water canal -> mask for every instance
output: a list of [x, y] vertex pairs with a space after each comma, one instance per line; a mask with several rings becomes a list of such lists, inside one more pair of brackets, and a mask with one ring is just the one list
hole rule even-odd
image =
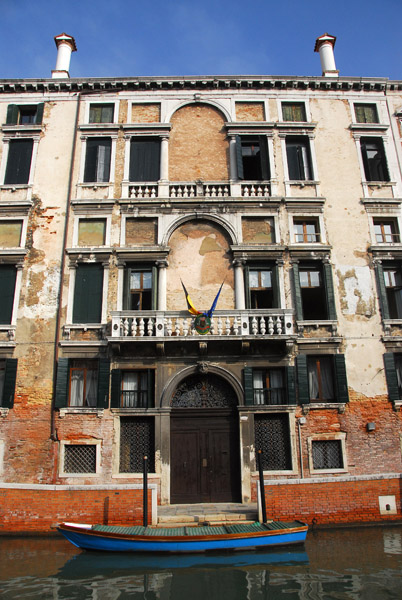
[[306, 545], [281, 550], [226, 554], [156, 557], [141, 555], [89, 553], [80, 551], [59, 537], [36, 538], [0, 538], [0, 597], [8, 599], [125, 600], [129, 599], [162, 600], [258, 600], [294, 599], [319, 600], [333, 599], [379, 600], [402, 599], [402, 525], [389, 527], [371, 527], [309, 532]]

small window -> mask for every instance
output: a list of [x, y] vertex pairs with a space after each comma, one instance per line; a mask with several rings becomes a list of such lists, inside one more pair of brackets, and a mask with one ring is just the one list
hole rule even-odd
[[114, 104], [91, 104], [90, 106], [89, 119], [89, 123], [112, 123], [114, 116]]
[[302, 266], [299, 271], [299, 275], [303, 316], [303, 320], [324, 320], [328, 319], [327, 301], [322, 269], [318, 266]]
[[308, 379], [310, 398], [310, 402], [330, 402], [336, 400], [336, 392], [334, 382], [334, 365], [332, 356], [309, 356], [307, 361]]
[[97, 361], [72, 360], [70, 368], [69, 385], [69, 401], [68, 405], [71, 407], [97, 407], [98, 383], [98, 365]]
[[356, 120], [357, 123], [378, 123], [379, 121], [378, 117], [377, 108], [375, 104], [359, 104], [354, 104]]
[[1, 289], [0, 300], [0, 324], [11, 324], [12, 322], [14, 299], [15, 294], [16, 278], [17, 271], [15, 265], [0, 265], [0, 285]]
[[396, 219], [373, 218], [375, 238], [377, 243], [400, 243], [400, 238], [398, 224]]
[[79, 219], [78, 234], [78, 246], [89, 246], [87, 247], [102, 246], [105, 244], [106, 224], [106, 219]]
[[129, 310], [134, 310], [138, 311], [143, 310], [152, 310], [154, 308], [154, 281], [155, 273], [153, 269], [146, 269], [142, 270], [131, 268], [126, 270], [126, 283], [127, 291], [124, 309]]
[[295, 243], [317, 243], [321, 242], [319, 228], [319, 224], [317, 219], [312, 219], [308, 220], [294, 220], [294, 225]]
[[384, 268], [384, 277], [388, 307], [390, 319], [402, 319], [402, 272], [400, 267], [396, 267], [392, 268]]
[[306, 122], [306, 112], [304, 103], [294, 102], [283, 102], [282, 105], [283, 120], [291, 122]]
[[143, 462], [144, 456], [148, 456], [148, 472], [155, 472], [155, 450], [154, 419], [151, 417], [121, 417], [120, 422], [120, 450], [119, 473], [143, 473]]
[[255, 415], [254, 419], [255, 433], [255, 446], [256, 452], [261, 452], [262, 467], [264, 471], [280, 471], [292, 469], [292, 463], [289, 420], [288, 414], [282, 413], [277, 414]]
[[6, 170], [4, 184], [28, 184], [30, 176], [31, 164], [33, 149], [33, 139], [14, 139], [9, 141], [9, 147]]
[[64, 444], [64, 457], [63, 474], [95, 474], [97, 469], [97, 445], [93, 444]]
[[269, 165], [267, 143], [266, 137], [262, 136], [237, 136], [237, 156], [238, 178], [242, 180], [249, 180], [253, 181], [266, 180], [270, 179]]
[[361, 138], [360, 143], [365, 176], [366, 181], [390, 181], [386, 160], [383, 140], [378, 138]]
[[312, 443], [312, 458], [314, 470], [322, 470], [343, 469], [344, 467], [342, 448], [342, 444], [341, 440], [314, 440]]
[[34, 124], [38, 125], [42, 123], [44, 108], [44, 103], [34, 105], [16, 105], [12, 104], [8, 105], [7, 118], [6, 125], [30, 125]]
[[5, 408], [13, 408], [15, 391], [17, 369], [18, 359], [6, 359], [4, 360], [0, 360], [0, 407]]
[[91, 138], [87, 140], [86, 147], [86, 152], [84, 178], [84, 182], [109, 182], [110, 176], [111, 152], [111, 138]]
[[159, 180], [160, 174], [160, 138], [135, 138], [131, 139], [130, 150], [129, 182], [154, 182]]
[[73, 323], [101, 323], [102, 305], [103, 283], [103, 266], [99, 263], [91, 264], [79, 264], [76, 269], [73, 312]]
[[23, 222], [19, 220], [5, 220], [0, 222], [0, 248], [15, 248], [20, 247], [21, 243], [21, 238]]
[[148, 371], [125, 371], [122, 374], [121, 384], [122, 382], [121, 397], [121, 406], [124, 408], [144, 408], [148, 407], [148, 397], [149, 393], [148, 386]]
[[311, 161], [310, 146], [308, 138], [304, 136], [288, 136], [286, 139], [286, 148], [288, 167], [289, 180], [302, 181], [309, 180], [313, 180], [312, 166]]
[[250, 308], [267, 308], [273, 306], [273, 293], [272, 274], [272, 270], [264, 269], [249, 269], [249, 284], [250, 304]]
[[254, 404], [261, 405], [276, 405], [287, 404], [284, 370], [279, 368], [273, 368], [271, 369], [253, 369], [253, 380]]

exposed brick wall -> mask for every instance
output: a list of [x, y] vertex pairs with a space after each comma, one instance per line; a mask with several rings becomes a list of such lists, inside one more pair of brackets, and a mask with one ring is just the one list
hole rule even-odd
[[[48, 531], [58, 523], [66, 521], [115, 525], [141, 525], [143, 521], [143, 498], [141, 489], [99, 490], [65, 490], [5, 489], [0, 489], [0, 535], [8, 532], [29, 531]], [[152, 491], [148, 489], [148, 522], [151, 522]]]
[[239, 121], [251, 122], [254, 121], [265, 121], [265, 115], [264, 104], [259, 102], [236, 102], [235, 108], [236, 112], [236, 120]]
[[134, 245], [139, 244], [152, 245], [157, 243], [157, 219], [137, 218], [128, 218], [126, 221], [126, 245]]
[[242, 218], [242, 228], [243, 242], [261, 244], [274, 243], [274, 236], [273, 219], [253, 218]]
[[147, 123], [160, 122], [160, 104], [156, 103], [151, 103], [147, 104], [132, 104], [132, 113], [131, 117], [132, 123]]
[[[375, 479], [325, 482], [315, 483], [310, 482], [293, 484], [279, 484], [271, 485], [265, 481], [265, 496], [267, 512], [267, 517], [276, 520], [288, 520], [299, 519], [310, 524], [322, 525], [348, 523], [390, 521], [402, 519], [401, 504], [401, 495], [402, 479], [398, 478], [390, 479], [380, 479]], [[397, 514], [380, 515], [379, 502], [379, 496], [395, 496], [397, 510]], [[255, 502], [257, 498], [257, 483], [255, 479], [253, 487], [252, 497]]]

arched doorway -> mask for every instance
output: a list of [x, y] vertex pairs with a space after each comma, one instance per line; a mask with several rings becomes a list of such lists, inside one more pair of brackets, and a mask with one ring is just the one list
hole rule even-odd
[[170, 460], [171, 486], [170, 503], [225, 502], [240, 502], [240, 469], [239, 430], [237, 414], [237, 400], [235, 392], [227, 381], [213, 373], [199, 373], [191, 375], [181, 382], [172, 397], [170, 404], [172, 409], [171, 415]]

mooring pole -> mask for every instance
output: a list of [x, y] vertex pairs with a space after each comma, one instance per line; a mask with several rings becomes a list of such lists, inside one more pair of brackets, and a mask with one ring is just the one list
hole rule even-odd
[[263, 474], [262, 463], [262, 451], [258, 449], [257, 458], [259, 475], [260, 489], [261, 500], [262, 514], [263, 523], [267, 522], [266, 506], [265, 497], [265, 491]]
[[144, 456], [143, 459], [143, 526], [147, 528], [148, 522], [148, 487], [147, 474], [148, 468], [147, 464], [148, 460], [147, 456]]

